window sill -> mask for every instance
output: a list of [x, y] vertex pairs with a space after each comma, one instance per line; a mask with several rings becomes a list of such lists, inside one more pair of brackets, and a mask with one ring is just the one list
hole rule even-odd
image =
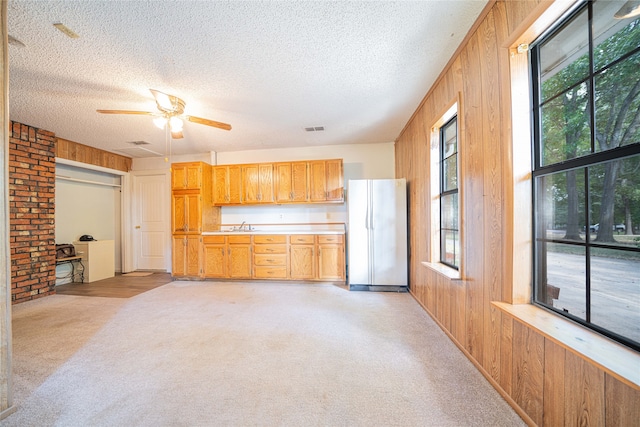
[[618, 379], [636, 388], [640, 387], [640, 354], [626, 347], [585, 328], [569, 320], [531, 304], [522, 304], [512, 305], [507, 303], [492, 301], [493, 305], [566, 349], [584, 358]]
[[462, 279], [460, 271], [440, 263], [425, 262], [421, 262], [422, 265], [442, 275], [451, 280], [456, 281], [461, 281]]

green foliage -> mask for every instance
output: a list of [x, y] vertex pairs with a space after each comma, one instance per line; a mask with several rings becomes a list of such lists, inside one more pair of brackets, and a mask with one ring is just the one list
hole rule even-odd
[[[595, 40], [593, 64], [595, 73], [592, 81], [588, 72], [589, 66], [588, 49], [582, 47], [582, 54], [570, 63], [557, 70], [542, 82], [541, 91], [543, 102], [541, 109], [542, 155], [544, 166], [627, 145], [640, 144], [640, 19], [635, 19], [604, 40]], [[604, 223], [598, 233], [598, 241], [613, 241], [612, 225], [630, 220], [635, 224], [640, 224], [640, 155], [589, 168], [589, 191], [591, 202], [588, 208], [593, 222]], [[578, 170], [565, 172], [575, 174], [569, 179], [554, 179], [553, 185], [557, 188], [547, 188], [547, 195], [554, 203], [554, 223], [568, 224], [567, 235], [577, 235], [579, 225], [581, 229], [588, 224], [578, 224], [577, 217], [584, 221], [586, 208], [582, 196], [584, 190], [577, 182], [585, 175]], [[591, 147], [591, 129], [593, 123], [595, 146]], [[592, 101], [595, 118], [591, 117]], [[568, 36], [560, 32], [558, 36]]]

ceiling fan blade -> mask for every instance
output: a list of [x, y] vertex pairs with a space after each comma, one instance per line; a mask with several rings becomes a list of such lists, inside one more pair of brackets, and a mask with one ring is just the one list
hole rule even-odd
[[184, 136], [182, 131], [181, 130], [176, 132], [171, 132], [172, 139], [182, 139]]
[[231, 130], [231, 125], [224, 123], [211, 120], [193, 116], [184, 116], [185, 119], [191, 122], [195, 123], [209, 126], [222, 129], [225, 130]]
[[157, 115], [157, 113], [143, 111], [123, 110], [107, 110], [99, 109], [95, 111], [99, 112], [97, 113], [108, 114], [126, 114], [145, 115]]

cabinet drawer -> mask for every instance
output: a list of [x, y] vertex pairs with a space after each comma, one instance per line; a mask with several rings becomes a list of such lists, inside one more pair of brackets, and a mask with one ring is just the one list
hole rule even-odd
[[335, 243], [342, 243], [343, 241], [343, 235], [341, 234], [334, 234], [330, 235], [318, 235], [318, 244]]
[[286, 254], [287, 250], [286, 249], [286, 245], [273, 245], [259, 244], [255, 244], [254, 247], [254, 252], [257, 254]]
[[282, 244], [286, 243], [286, 235], [254, 235], [254, 243], [259, 244], [266, 244], [277, 243]]
[[314, 235], [291, 235], [290, 238], [290, 243], [293, 244], [313, 244], [314, 242]]
[[219, 235], [207, 235], [203, 236], [203, 243], [206, 244], [224, 244], [225, 242], [225, 236]]
[[251, 235], [231, 235], [229, 236], [228, 237], [228, 243], [231, 244], [250, 244], [251, 242]]
[[287, 279], [287, 274], [286, 267], [255, 266], [254, 269], [254, 278], [263, 279], [270, 279], [268, 278], [277, 279]]
[[273, 255], [269, 254], [260, 254], [256, 253], [254, 256], [254, 265], [259, 266], [266, 266], [273, 265], [282, 266], [286, 266], [286, 258], [287, 260], [286, 254], [277, 254]]

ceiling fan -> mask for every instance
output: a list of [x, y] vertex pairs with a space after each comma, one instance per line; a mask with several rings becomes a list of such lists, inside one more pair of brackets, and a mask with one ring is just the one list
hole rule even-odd
[[153, 121], [158, 127], [162, 129], [167, 125], [173, 139], [178, 139], [183, 138], [183, 119], [195, 123], [213, 127], [225, 130], [231, 130], [231, 126], [228, 124], [207, 119], [194, 116], [184, 115], [185, 102], [181, 99], [173, 95], [166, 94], [157, 90], [150, 89], [155, 99], [159, 111], [155, 112], [124, 110], [107, 110], [101, 109], [95, 110], [99, 113], [106, 114], [122, 114], [145, 115], [157, 116]]

